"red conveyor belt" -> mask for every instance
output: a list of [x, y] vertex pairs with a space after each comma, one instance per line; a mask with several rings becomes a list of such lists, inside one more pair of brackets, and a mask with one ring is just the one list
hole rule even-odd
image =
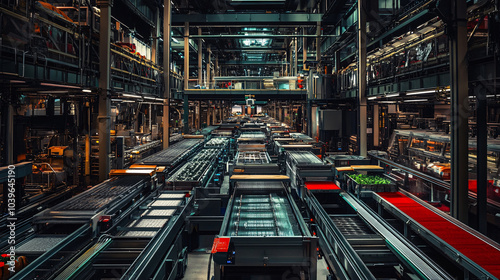
[[496, 248], [488, 244], [472, 234], [455, 225], [439, 215], [435, 213], [409, 197], [399, 192], [393, 193], [384, 192], [377, 194], [399, 209], [447, 243], [493, 275], [500, 279], [500, 251]]
[[330, 181], [310, 181], [305, 183], [305, 187], [310, 190], [341, 190], [341, 188], [339, 187], [334, 183]]

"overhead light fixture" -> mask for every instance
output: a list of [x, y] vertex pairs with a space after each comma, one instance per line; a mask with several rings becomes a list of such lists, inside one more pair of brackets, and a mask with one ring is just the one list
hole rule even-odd
[[61, 94], [68, 93], [67, 89], [66, 91], [57, 91], [51, 90], [53, 91], [37, 91], [37, 93], [46, 94]]
[[418, 95], [431, 93], [435, 93], [437, 91], [433, 90], [423, 90], [421, 91], [407, 92], [406, 95]]
[[404, 100], [405, 103], [416, 102], [426, 102], [429, 100], [427, 99], [414, 99], [412, 100]]
[[90, 93], [93, 92], [89, 89], [83, 89], [82, 92]]
[[380, 101], [377, 103], [386, 104], [394, 104], [398, 102], [396, 101]]
[[137, 101], [129, 100], [122, 100], [122, 102], [127, 103], [134, 103]]
[[149, 100], [154, 100], [157, 98], [153, 97], [145, 96], [142, 98]]
[[392, 94], [388, 94], [384, 97], [390, 98], [393, 97], [399, 97], [400, 94], [398, 93], [390, 93]]
[[369, 97], [366, 99], [370, 100], [374, 100], [378, 98], [377, 96], [371, 96], [373, 97]]
[[142, 98], [142, 97], [138, 95], [130, 94], [129, 94], [124, 93], [120, 95], [123, 97], [135, 98], [139, 99]]
[[111, 99], [112, 102], [124, 102], [124, 100], [120, 99]]
[[45, 86], [61, 87], [66, 88], [80, 89], [80, 87], [67, 85], [60, 84], [44, 83], [40, 83], [40, 85]]

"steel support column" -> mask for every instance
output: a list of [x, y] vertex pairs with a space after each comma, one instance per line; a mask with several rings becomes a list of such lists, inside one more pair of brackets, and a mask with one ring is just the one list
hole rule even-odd
[[477, 228], [481, 233], [486, 234], [487, 232], [487, 176], [488, 172], [487, 163], [487, 106], [486, 89], [482, 87], [476, 87], [476, 96], [477, 104], [476, 102], [477, 122], [477, 196]]
[[451, 83], [451, 189], [451, 215], [464, 223], [468, 223], [468, 114], [468, 86], [467, 53], [467, 26], [466, 11], [467, 9], [466, 0], [459, 0], [455, 1], [451, 1], [452, 5], [453, 21], [450, 34], [450, 61]]
[[[317, 23], [316, 32], [316, 36], [317, 34], [316, 41], [316, 59], [318, 62], [318, 67], [321, 60], [321, 40], [319, 36], [321, 35], [321, 22], [319, 22]], [[319, 69], [318, 70], [318, 72], [321, 72]]]
[[201, 127], [201, 101], [197, 101], [196, 104], [196, 112], [195, 116], [196, 124], [196, 128], [198, 131]]
[[189, 81], [190, 70], [189, 69], [189, 49], [190, 51], [189, 42], [189, 24], [190, 23], [186, 22], [184, 28], [184, 89], [188, 89]]
[[163, 61], [164, 71], [164, 83], [165, 83], [163, 95], [164, 100], [162, 121], [163, 127], [163, 132], [162, 143], [163, 149], [169, 148], [170, 122], [170, 96], [171, 92], [170, 87], [170, 67], [171, 53], [170, 49], [171, 37], [171, 0], [164, 0], [164, 20], [163, 24], [164, 36]]
[[[294, 59], [293, 72], [292, 76], [296, 76], [297, 75], [298, 67], [297, 68], [298, 62], [298, 39], [296, 38], [293, 39], [294, 45]], [[298, 32], [297, 30], [296, 32]]]
[[[13, 106], [9, 103], [11, 103], [12, 97], [9, 101], [7, 113], [7, 117], [6, 138], [7, 136], [6, 143], [7, 148], [6, 155], [6, 165], [10, 165], [15, 163], [14, 158], [14, 111]], [[12, 89], [11, 91], [11, 96], [12, 94]]]
[[[203, 43], [202, 38], [199, 38], [198, 41], [198, 73], [197, 71], [198, 77], [198, 84], [201, 86], [203, 83], [203, 70], [203, 64], [202, 66], [203, 60], [203, 55], [202, 57], [203, 51], [202, 45]], [[202, 35], [202, 29], [200, 28], [198, 28], [198, 35]]]
[[110, 107], [109, 89], [110, 77], [110, 38], [111, 16], [112, 0], [100, 0], [96, 3], [100, 10], [100, 29], [99, 58], [99, 106], [98, 124], [99, 146], [99, 180], [103, 181], [108, 178], [110, 170], [110, 162], [109, 158], [110, 154], [110, 132], [111, 128], [110, 115], [111, 112]]
[[306, 132], [309, 136], [313, 137], [312, 132], [312, 104], [311, 100], [308, 99], [307, 102], [307, 122], [306, 124], [307, 128], [307, 132]]
[[158, 47], [160, 31], [160, 11], [157, 7], [156, 9], [155, 26], [152, 32], [153, 32], [152, 36], [153, 40], [152, 48], [151, 59], [153, 63], [158, 64]]
[[304, 72], [307, 71], [306, 63], [307, 59], [307, 37], [304, 36], [307, 35], [307, 28], [303, 27], [303, 33], [304, 37], [302, 38], [303, 48], [303, 70]]
[[189, 132], [189, 104], [188, 95], [186, 94], [184, 94], [183, 99], [183, 125], [184, 123], [183, 130], [184, 134], [188, 134]]
[[215, 67], [214, 72], [214, 78], [218, 76], [220, 76], [219, 71], [219, 66], [218, 61], [219, 63], [218, 58], [218, 54], [216, 54], [215, 57], [215, 64], [214, 69]]
[[206, 71], [207, 75], [206, 82], [207, 86], [205, 87], [209, 88], [213, 88], [211, 86], [211, 52], [211, 48], [207, 43], [207, 57], [208, 55], [207, 62]]
[[367, 157], [367, 123], [366, 84], [366, 61], [367, 57], [366, 50], [366, 25], [365, 0], [359, 0], [357, 8], [358, 12], [358, 82], [358, 118], [358, 136], [359, 155]]
[[374, 147], [378, 147], [379, 145], [379, 133], [380, 129], [379, 124], [379, 105], [374, 105], [373, 108], [373, 145]]

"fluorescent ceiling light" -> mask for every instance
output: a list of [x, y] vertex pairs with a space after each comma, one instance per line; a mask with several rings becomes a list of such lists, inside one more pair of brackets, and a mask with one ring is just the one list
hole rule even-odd
[[144, 99], [153, 100], [155, 100], [155, 97], [144, 96]]
[[82, 92], [90, 93], [93, 92], [89, 89], [83, 89]]
[[397, 101], [379, 101], [378, 103], [393, 104], [397, 103]]
[[371, 96], [373, 97], [369, 97], [366, 99], [370, 100], [374, 100], [378, 98], [377, 96]]
[[67, 88], [80, 89], [80, 87], [67, 85], [58, 84], [46, 83], [40, 83], [40, 85], [45, 86], [49, 86], [60, 87]]
[[427, 99], [415, 99], [411, 100], [404, 100], [404, 102], [426, 102], [429, 100]]
[[390, 98], [391, 97], [399, 97], [400, 94], [398, 93], [391, 93], [393, 94], [388, 94], [384, 97]]
[[434, 93], [437, 91], [433, 90], [425, 90], [421, 91], [417, 91], [411, 92], [407, 92], [406, 95], [417, 95], [430, 93]]
[[129, 100], [122, 100], [122, 102], [127, 103], [134, 103], [137, 101]]
[[141, 98], [141, 96], [132, 94], [128, 94], [124, 93], [120, 95], [122, 95], [122, 97], [124, 97], [137, 98]]
[[123, 100], [121, 99], [111, 99], [112, 102], [123, 102]]

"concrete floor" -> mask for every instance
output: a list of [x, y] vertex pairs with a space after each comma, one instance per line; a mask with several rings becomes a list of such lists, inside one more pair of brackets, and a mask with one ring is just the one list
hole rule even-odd
[[[188, 254], [188, 264], [187, 268], [186, 273], [183, 279], [190, 280], [207, 280], [208, 266], [208, 262], [210, 254], [206, 252], [192, 252]], [[317, 267], [317, 280], [325, 280], [328, 275], [327, 265], [323, 258], [322, 260], [318, 260]], [[211, 278], [214, 274], [213, 272], [214, 268], [213, 263], [212, 261], [211, 274]]]
[[[188, 254], [188, 264], [185, 275], [183, 279], [190, 280], [207, 280], [208, 267], [208, 263], [210, 254], [205, 252], [192, 252]], [[211, 276], [213, 276], [213, 263], [212, 261]]]

